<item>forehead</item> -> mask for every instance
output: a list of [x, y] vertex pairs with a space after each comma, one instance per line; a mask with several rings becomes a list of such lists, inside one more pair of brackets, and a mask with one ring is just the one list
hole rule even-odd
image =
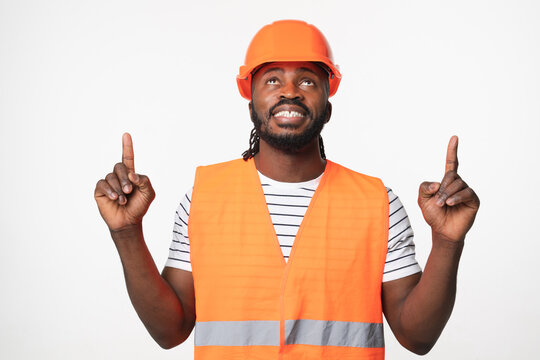
[[319, 65], [315, 63], [311, 62], [270, 62], [272, 63], [267, 63], [262, 66], [255, 72], [253, 76], [260, 76], [270, 72], [291, 72], [295, 73], [306, 72], [310, 72], [320, 77], [325, 78], [328, 76], [327, 72]]

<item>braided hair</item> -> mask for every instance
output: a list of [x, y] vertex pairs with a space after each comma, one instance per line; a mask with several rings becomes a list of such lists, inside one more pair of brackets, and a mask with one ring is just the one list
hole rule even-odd
[[242, 156], [244, 161], [246, 161], [251, 158], [255, 156], [259, 151], [260, 137], [256, 128], [254, 127], [251, 132], [250, 136], [249, 145], [249, 149], [244, 152], [243, 152]]
[[[243, 160], [246, 161], [255, 156], [259, 152], [260, 138], [258, 131], [254, 126], [251, 132], [250, 136], [249, 145], [249, 149], [242, 153]], [[325, 151], [322, 137], [323, 136], [319, 135], [319, 145], [320, 155], [322, 159], [326, 159]]]

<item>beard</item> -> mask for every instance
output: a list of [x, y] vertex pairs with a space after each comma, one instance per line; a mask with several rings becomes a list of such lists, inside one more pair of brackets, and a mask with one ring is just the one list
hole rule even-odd
[[[271, 107], [266, 117], [262, 118], [258, 113], [252, 101], [251, 119], [260, 138], [273, 147], [287, 153], [296, 153], [303, 149], [315, 139], [318, 138], [325, 124], [328, 107], [327, 101], [323, 110], [317, 118], [311, 119], [313, 120], [303, 132], [299, 134], [287, 134], [279, 135], [270, 130], [268, 126], [269, 121], [275, 108], [282, 105], [295, 105], [300, 107], [307, 113], [304, 115], [312, 117], [312, 115], [308, 108], [299, 100], [295, 99], [281, 99], [278, 103]], [[297, 126], [290, 124], [283, 124], [279, 127], [293, 129]]]

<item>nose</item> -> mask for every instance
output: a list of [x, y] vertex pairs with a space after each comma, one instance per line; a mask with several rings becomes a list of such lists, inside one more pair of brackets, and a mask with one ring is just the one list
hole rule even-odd
[[295, 84], [295, 83], [291, 81], [287, 81], [281, 88], [280, 97], [280, 99], [300, 99], [302, 98], [302, 94], [300, 90]]

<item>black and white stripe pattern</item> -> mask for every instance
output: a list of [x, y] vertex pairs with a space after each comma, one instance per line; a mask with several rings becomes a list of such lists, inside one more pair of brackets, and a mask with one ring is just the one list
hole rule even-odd
[[[284, 258], [288, 259], [296, 234], [315, 191], [319, 183], [320, 178], [301, 183], [283, 183], [272, 180], [259, 173], [266, 201]], [[414, 234], [405, 210], [399, 199], [391, 190], [387, 188], [389, 200], [389, 235], [388, 250], [383, 277], [383, 282], [398, 279], [422, 271], [415, 259], [415, 246], [413, 240]], [[169, 256], [165, 266], [191, 271], [189, 242], [188, 235], [188, 223], [192, 191], [191, 188], [181, 202], [176, 212], [173, 231], [173, 239], [169, 251]]]
[[261, 182], [267, 205], [284, 258], [288, 260], [295, 237], [320, 179], [321, 178], [310, 181], [301, 183], [281, 183], [268, 178], [260, 174]]
[[389, 237], [388, 248], [383, 277], [383, 282], [397, 279], [422, 271], [415, 258], [415, 246], [413, 240], [414, 234], [406, 212], [398, 196], [393, 193], [391, 189], [387, 188], [389, 201]]
[[185, 270], [191, 271], [190, 254], [190, 247], [188, 235], [188, 225], [189, 213], [191, 202], [192, 189], [191, 188], [181, 201], [176, 211], [173, 229], [173, 237], [171, 245], [169, 249], [169, 256], [165, 266], [168, 266], [178, 268]]

